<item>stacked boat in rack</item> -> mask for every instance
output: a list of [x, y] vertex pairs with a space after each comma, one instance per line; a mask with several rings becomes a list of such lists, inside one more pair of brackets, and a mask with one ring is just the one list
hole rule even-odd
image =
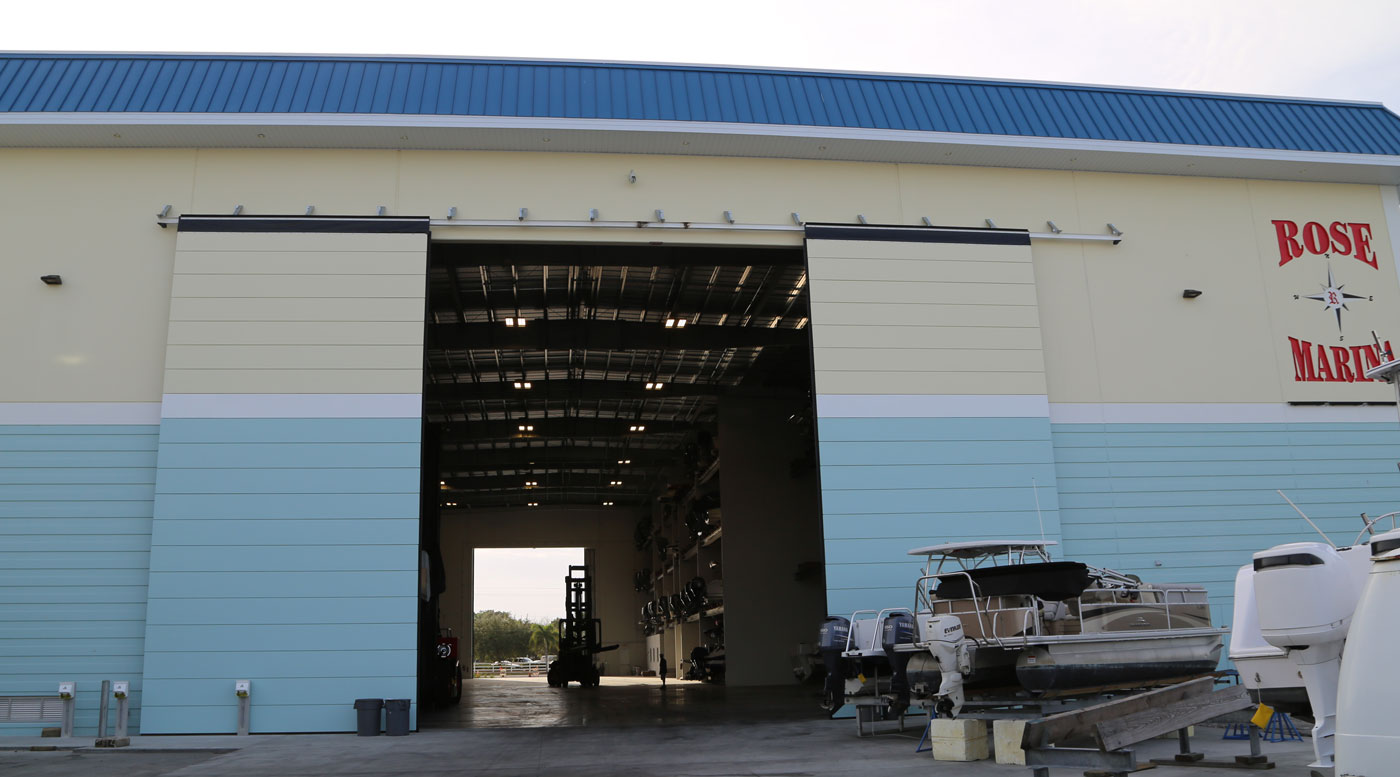
[[[908, 551], [926, 559], [911, 608], [855, 612], [848, 618], [827, 619], [821, 645], [828, 658], [828, 706], [836, 705], [838, 686], [846, 702], [879, 699], [898, 714], [914, 700], [931, 702], [942, 714], [957, 715], [966, 689], [1021, 696], [1061, 695], [1083, 690], [1150, 685], [1213, 671], [1220, 661], [1225, 628], [1213, 626], [1204, 585], [1147, 583], [1134, 576], [1073, 561], [1052, 561], [1049, 541], [1002, 540], [946, 543]], [[845, 632], [838, 660], [828, 635]]]

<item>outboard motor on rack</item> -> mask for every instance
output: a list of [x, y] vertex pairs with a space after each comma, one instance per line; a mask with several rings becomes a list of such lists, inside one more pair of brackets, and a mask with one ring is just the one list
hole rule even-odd
[[823, 622], [819, 630], [818, 651], [821, 656], [826, 672], [824, 683], [823, 709], [834, 711], [839, 708], [843, 692], [845, 675], [842, 666], [842, 652], [846, 650], [850, 632], [850, 620], [840, 616], [829, 616]]
[[1253, 554], [1254, 582], [1260, 632], [1265, 642], [1285, 650], [1301, 673], [1315, 720], [1312, 737], [1316, 760], [1310, 767], [1332, 768], [1335, 726], [1342, 649], [1360, 594], [1370, 553], [1366, 547], [1337, 549], [1320, 542], [1288, 543]]
[[911, 645], [917, 642], [917, 630], [914, 615], [906, 611], [895, 611], [886, 615], [881, 625], [881, 644], [891, 668], [891, 692], [896, 696], [890, 707], [891, 714], [900, 715], [910, 704], [910, 688], [906, 669], [913, 652], [900, 652], [895, 647], [899, 645]]

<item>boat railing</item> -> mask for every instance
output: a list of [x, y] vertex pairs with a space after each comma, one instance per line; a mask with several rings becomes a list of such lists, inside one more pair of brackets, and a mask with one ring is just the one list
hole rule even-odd
[[[967, 571], [957, 571], [945, 573], [921, 576], [916, 584], [916, 611], [936, 612], [933, 605], [934, 598], [928, 581], [949, 577], [962, 576], [968, 580], [971, 598], [962, 600], [971, 602], [981, 636], [972, 638], [978, 642], [994, 643], [999, 646], [1006, 646], [1006, 638], [999, 636], [1002, 632], [999, 627], [1005, 623], [1011, 626], [1020, 625], [1015, 634], [1024, 645], [1030, 637], [1041, 636], [1041, 620], [1034, 615], [1035, 608], [1019, 607], [992, 607], [991, 597], [980, 595], [980, 588]], [[1020, 617], [1020, 624], [1013, 623], [1010, 619]], [[956, 615], [964, 615], [969, 613], [950, 613]]]
[[855, 625], [858, 619], [863, 620], [862, 616], [869, 616], [875, 625], [871, 630], [869, 646], [853, 648], [859, 650], [873, 650], [882, 649], [879, 642], [881, 630], [880, 626], [886, 614], [900, 612], [909, 612], [906, 608], [899, 607], [876, 610], [858, 610], [853, 612], [849, 619], [851, 626], [848, 632], [845, 653], [852, 650], [852, 642], [856, 637], [857, 629]]
[[[1206, 592], [1198, 588], [1172, 587], [1132, 587], [1122, 588], [1088, 589], [1079, 598], [1078, 616], [1081, 633], [1085, 633], [1084, 611], [1086, 603], [1102, 609], [1129, 608], [1159, 610], [1164, 613], [1167, 629], [1173, 628], [1172, 607], [1174, 603], [1178, 608], [1207, 606]], [[1199, 600], [1191, 601], [1192, 594], [1198, 596]], [[1176, 594], [1177, 602], [1172, 600]]]
[[1375, 526], [1389, 517], [1391, 524], [1391, 530], [1400, 528], [1400, 524], [1397, 524], [1397, 516], [1400, 516], [1400, 511], [1385, 514], [1372, 518], [1363, 513], [1361, 515], [1364, 526], [1362, 530], [1356, 537], [1352, 544], [1354, 546], [1360, 544], [1365, 536], [1375, 534]]
[[[971, 597], [957, 601], [971, 601], [972, 611], [948, 614], [975, 616], [981, 637], [974, 637], [975, 641], [1005, 646], [1013, 640], [1025, 645], [1029, 638], [1044, 636], [1044, 624], [1038, 615], [1041, 599], [1032, 595], [1026, 595], [1035, 603], [1032, 607], [992, 606], [992, 596], [982, 596], [980, 587], [965, 570], [921, 576], [916, 583], [916, 612], [926, 611], [935, 614], [933, 581], [960, 575], [968, 580]], [[1205, 591], [1199, 588], [1138, 586], [1086, 590], [1081, 596], [1073, 598], [1080, 633], [1090, 633], [1086, 628], [1084, 613], [1086, 603], [1102, 610], [1117, 608], [1146, 608], [1163, 612], [1166, 629], [1173, 628], [1173, 605], [1177, 611], [1177, 623], [1181, 621], [1181, 609], [1208, 606]], [[1001, 636], [1005, 631], [1001, 626], [1018, 627], [1012, 636]]]

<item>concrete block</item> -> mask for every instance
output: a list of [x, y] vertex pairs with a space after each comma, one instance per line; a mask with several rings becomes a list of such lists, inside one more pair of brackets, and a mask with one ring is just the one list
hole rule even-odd
[[1023, 736], [1026, 722], [1022, 720], [1001, 719], [993, 721], [993, 747], [995, 760], [997, 764], [1020, 765], [1026, 765], [1025, 752], [1022, 747]]
[[979, 739], [960, 740], [954, 739], [931, 739], [934, 760], [945, 761], [966, 762], [984, 760], [990, 757], [988, 740], [985, 736]]
[[982, 720], [966, 719], [933, 719], [929, 726], [929, 740], [934, 758], [941, 761], [975, 761], [989, 758], [990, 754], [986, 723]]
[[987, 738], [986, 725], [985, 720], [964, 718], [955, 719], [935, 718], [929, 722], [929, 737], [934, 738], [955, 738], [960, 739]]

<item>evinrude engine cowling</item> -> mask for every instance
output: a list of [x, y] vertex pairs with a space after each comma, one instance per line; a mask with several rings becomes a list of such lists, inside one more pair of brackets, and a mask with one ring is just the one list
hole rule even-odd
[[842, 666], [842, 652], [846, 650], [850, 632], [850, 620], [840, 616], [829, 616], [823, 622], [819, 631], [818, 647], [826, 672], [824, 687], [823, 709], [833, 711], [838, 708], [843, 691], [845, 678]]
[[881, 624], [881, 644], [891, 668], [891, 690], [895, 697], [890, 709], [891, 714], [900, 715], [910, 705], [910, 689], [907, 676], [907, 666], [912, 653], [896, 651], [896, 645], [914, 644], [918, 640], [915, 618], [910, 612], [899, 611], [887, 614]]

